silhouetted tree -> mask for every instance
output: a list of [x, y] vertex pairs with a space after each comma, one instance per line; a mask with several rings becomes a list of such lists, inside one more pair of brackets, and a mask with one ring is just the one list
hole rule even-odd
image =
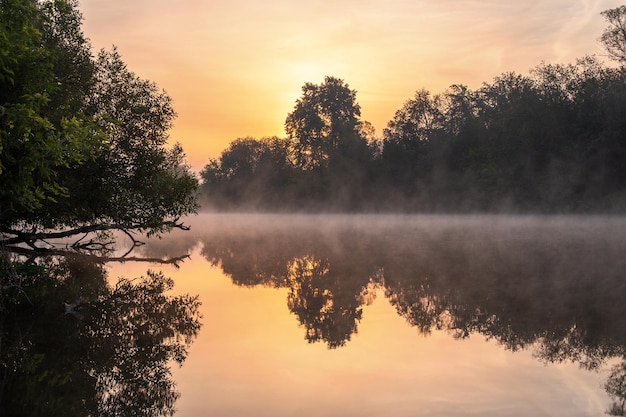
[[398, 187], [401, 187], [408, 196], [416, 191], [418, 184], [432, 168], [430, 150], [431, 142], [441, 127], [442, 117], [440, 106], [441, 96], [432, 96], [425, 90], [421, 90], [415, 93], [414, 98], [407, 101], [400, 110], [395, 113], [394, 117], [383, 131], [383, 144], [382, 157], [389, 172], [389, 180]]
[[[293, 164], [277, 187], [255, 181], [246, 183], [246, 187], [219, 189], [227, 181], [216, 175], [210, 176], [215, 183], [205, 181], [218, 200], [220, 195], [234, 206], [249, 204], [260, 194], [246, 192], [252, 182], [269, 195], [282, 195], [270, 207], [275, 209], [367, 211], [374, 210], [410, 211], [501, 212], [622, 212], [626, 204], [626, 147], [623, 139], [626, 129], [626, 79], [622, 68], [609, 67], [593, 57], [584, 57], [571, 64], [541, 64], [528, 74], [504, 73], [474, 91], [463, 85], [453, 85], [445, 92], [435, 95], [421, 89], [397, 111], [379, 140], [366, 130], [367, 123], [359, 120], [360, 109], [355, 100], [355, 93], [340, 79], [328, 76], [321, 85], [307, 83], [286, 122]], [[623, 61], [625, 10], [624, 6], [601, 13], [611, 23], [601, 39], [614, 59]], [[242, 202], [228, 195], [241, 189]], [[217, 163], [207, 172], [218, 172], [222, 167]]]
[[274, 137], [263, 138], [259, 140], [247, 137], [234, 140], [219, 158], [211, 161], [204, 168], [200, 175], [202, 179], [201, 194], [206, 205], [217, 208], [229, 208], [235, 206], [247, 206], [251, 208], [273, 208], [278, 206], [280, 202], [285, 203], [290, 193], [289, 182], [293, 180], [293, 167], [289, 159], [288, 141]]
[[356, 91], [351, 89], [343, 80], [333, 77], [325, 77], [324, 83], [318, 85], [307, 82], [302, 88], [302, 97], [297, 100], [294, 110], [287, 117], [285, 124], [286, 131], [293, 145], [293, 157], [298, 167], [305, 169], [311, 169], [328, 166], [328, 162], [332, 155], [346, 142], [359, 138], [359, 127], [360, 107], [356, 102]]
[[605, 29], [600, 39], [607, 51], [610, 58], [615, 60], [623, 64], [626, 64], [626, 6], [623, 5], [616, 8], [605, 10], [601, 14], [609, 24], [609, 27]]

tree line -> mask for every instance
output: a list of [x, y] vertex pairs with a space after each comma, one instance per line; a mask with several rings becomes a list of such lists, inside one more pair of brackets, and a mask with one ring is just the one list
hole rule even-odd
[[620, 65], [610, 66], [590, 55], [570, 64], [540, 64], [527, 74], [505, 73], [475, 89], [455, 84], [440, 95], [421, 89], [399, 109], [378, 138], [369, 122], [362, 120], [355, 93], [343, 79], [327, 76], [321, 84], [306, 83], [285, 123], [286, 138], [237, 138], [217, 158], [210, 160], [201, 173], [200, 197], [204, 207], [217, 210], [382, 211], [412, 211], [605, 212], [623, 211], [626, 204], [626, 5], [601, 13], [609, 24], [600, 39], [610, 57]]

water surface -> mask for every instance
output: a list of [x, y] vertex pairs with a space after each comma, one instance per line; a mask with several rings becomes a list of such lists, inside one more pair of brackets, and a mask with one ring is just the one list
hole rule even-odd
[[[175, 292], [200, 294], [203, 326], [183, 366], [174, 371], [181, 397], [176, 404], [177, 416], [479, 416], [597, 416], [620, 404], [625, 394], [605, 387], [622, 377], [626, 339], [626, 267], [626, 219], [620, 217], [400, 216], [378, 215], [344, 216], [217, 215], [203, 214], [188, 220], [193, 230], [150, 242], [144, 249], [146, 255], [168, 257], [190, 252], [191, 258], [178, 269], [163, 269], [176, 283]], [[137, 275], [145, 272], [145, 264], [126, 264], [110, 268], [112, 275]]]

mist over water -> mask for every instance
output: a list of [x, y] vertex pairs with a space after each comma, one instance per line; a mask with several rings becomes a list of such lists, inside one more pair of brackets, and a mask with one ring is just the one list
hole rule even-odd
[[[288, 310], [288, 316], [268, 318], [261, 328], [287, 320], [298, 343], [280, 348], [271, 343], [285, 344], [269, 335], [252, 342], [242, 335], [241, 343], [253, 349], [303, 350], [307, 345], [323, 348], [308, 352], [300, 365], [303, 379], [318, 366], [328, 370], [328, 377], [341, 378], [343, 366], [334, 362], [337, 357], [358, 358], [367, 339], [373, 347], [385, 341], [377, 339], [371, 324], [383, 320], [390, 329], [402, 322], [409, 333], [393, 336], [396, 345], [402, 346], [401, 360], [406, 362], [405, 379], [428, 385], [424, 372], [410, 371], [418, 358], [407, 352], [438, 346], [430, 355], [419, 359], [433, 362], [432, 378], [459, 378], [454, 385], [478, 378], [493, 389], [493, 378], [503, 378], [497, 386], [513, 398], [507, 399], [494, 392], [464, 408], [451, 399], [473, 391], [469, 388], [444, 393], [431, 392], [448, 398], [446, 405], [431, 403], [433, 397], [405, 393], [401, 399], [396, 391], [387, 411], [394, 415], [421, 415], [397, 409], [404, 402], [440, 410], [441, 415], [553, 415], [557, 408], [566, 415], [590, 416], [603, 414], [624, 395], [604, 387], [620, 378], [626, 343], [626, 279], [626, 218], [597, 216], [307, 215], [237, 214], [202, 214], [188, 220], [192, 231], [150, 241], [142, 250], [147, 256], [168, 257], [189, 253], [193, 256], [180, 269], [206, 263], [232, 284], [231, 290], [220, 289], [220, 303], [238, 294], [237, 289], [249, 289], [251, 306], [233, 304], [233, 310], [257, 309], [254, 293], [271, 290], [274, 307]], [[480, 377], [464, 367], [507, 353], [505, 365], [481, 364]], [[206, 324], [229, 329], [229, 317], [205, 315]], [[385, 353], [369, 360], [385, 369], [392, 366]], [[539, 386], [523, 376], [529, 366], [542, 382]], [[442, 360], [437, 350], [457, 349], [456, 356]], [[284, 355], [262, 359], [285, 368]], [[556, 377], [578, 382], [566, 391]], [[445, 362], [455, 363], [460, 375], [451, 376]], [[303, 386], [296, 384], [291, 388], [297, 396], [315, 395], [302, 393]], [[389, 378], [390, 369], [377, 373], [374, 378]], [[313, 387], [314, 392], [327, 389], [323, 382]], [[394, 314], [380, 316], [383, 306]], [[206, 268], [206, 281], [216, 279]], [[250, 330], [233, 330], [231, 337]], [[538, 409], [528, 405], [534, 401], [542, 404]], [[230, 407], [226, 399], [219, 407]], [[389, 389], [406, 390], [405, 385]], [[209, 292], [200, 297], [213, 299]], [[244, 366], [255, 368], [254, 361]], [[262, 402], [256, 406], [271, 407]]]
[[[287, 215], [228, 214], [224, 215], [203, 215], [194, 220], [191, 233], [149, 243], [144, 250], [147, 255], [164, 257], [189, 252], [200, 245], [200, 256], [221, 269], [236, 285], [294, 288], [307, 279], [307, 285], [324, 287], [331, 295], [350, 298], [349, 309], [354, 310], [349, 329], [356, 331], [364, 299], [359, 296], [373, 285], [382, 290], [405, 319], [427, 334], [434, 327], [464, 332], [484, 330], [475, 322], [455, 322], [444, 326], [438, 320], [450, 319], [451, 309], [461, 306], [470, 321], [489, 314], [503, 319], [541, 326], [556, 320], [565, 329], [595, 320], [600, 329], [610, 322], [623, 326], [626, 313], [622, 297], [626, 292], [624, 273], [626, 269], [626, 219], [620, 217], [566, 216], [497, 216]], [[349, 332], [340, 336], [316, 335], [332, 347], [344, 345], [350, 338]], [[425, 298], [430, 299], [428, 306], [419, 306]], [[337, 308], [337, 298], [331, 302]], [[538, 334], [544, 329], [532, 329]]]

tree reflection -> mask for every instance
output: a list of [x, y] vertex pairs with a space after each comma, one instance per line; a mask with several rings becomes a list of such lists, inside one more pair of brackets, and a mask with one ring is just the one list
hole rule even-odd
[[622, 416], [626, 415], [626, 359], [613, 367], [610, 374], [605, 383], [605, 388], [608, 394], [613, 399], [613, 403], [607, 412], [608, 414], [616, 416]]
[[188, 348], [200, 328], [197, 297], [164, 295], [173, 285], [173, 281], [159, 273], [150, 272], [144, 277], [133, 280], [123, 278], [115, 285], [109, 285], [103, 266], [76, 259], [67, 259], [47, 268], [48, 272], [34, 267], [28, 271], [17, 271], [13, 277], [3, 276], [3, 283], [19, 281], [19, 285], [5, 285], [4, 299], [10, 301], [5, 304], [2, 325], [2, 344], [0, 348], [2, 396], [0, 414], [15, 416], [101, 416], [153, 416], [172, 415], [174, 403], [178, 396], [169, 366], [172, 361], [182, 365]]
[[357, 332], [357, 324], [361, 319], [365, 293], [355, 294], [343, 292], [341, 286], [342, 280], [332, 273], [327, 260], [322, 260], [309, 256], [292, 259], [287, 268], [287, 278], [289, 287], [288, 304], [290, 311], [294, 313], [306, 330], [306, 338], [310, 343], [322, 340], [326, 342], [330, 348], [340, 347], [350, 340], [352, 334]]
[[419, 332], [426, 335], [430, 334], [434, 330], [449, 329], [453, 327], [451, 323], [452, 319], [446, 307], [446, 303], [430, 292], [428, 283], [424, 282], [414, 285], [409, 285], [405, 287], [400, 287], [393, 283], [388, 283], [386, 287], [385, 295], [396, 309], [399, 315], [405, 318], [409, 324], [417, 328]]
[[[626, 305], [622, 302], [626, 291], [624, 247], [626, 240], [626, 225], [621, 219], [504, 219], [500, 225], [487, 218], [446, 218], [442, 220], [403, 218], [359, 222], [340, 216], [321, 220], [313, 216], [297, 224], [289, 218], [274, 222], [267, 218], [258, 223], [226, 224], [197, 239], [203, 244], [202, 255], [214, 265], [219, 265], [235, 284], [246, 286], [261, 285], [288, 288], [287, 305], [304, 329], [308, 342], [324, 341], [331, 348], [343, 346], [350, 340], [364, 314], [363, 306], [370, 302], [376, 289], [380, 289], [399, 315], [422, 334], [443, 330], [460, 339], [476, 334], [495, 340], [508, 350], [532, 349], [536, 359], [547, 362], [575, 362], [590, 370], [598, 369], [612, 358], [622, 358], [626, 353]], [[621, 368], [616, 368], [607, 383], [607, 390], [616, 400], [615, 413], [621, 410], [624, 394]]]

